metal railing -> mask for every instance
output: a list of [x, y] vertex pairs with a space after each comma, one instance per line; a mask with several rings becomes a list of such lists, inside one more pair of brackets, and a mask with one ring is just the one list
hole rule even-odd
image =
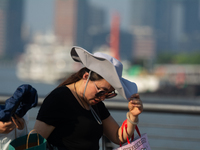
[[[189, 117], [194, 118], [193, 121], [196, 121], [195, 118], [199, 119], [198, 118], [200, 114], [200, 101], [198, 100], [190, 100], [190, 98], [187, 99], [189, 100], [178, 100], [173, 99], [169, 101], [161, 100], [159, 101], [155, 100], [148, 100], [144, 99], [143, 102], [144, 110], [143, 112], [147, 114], [151, 113], [155, 114], [155, 116], [159, 114], [163, 115], [164, 118], [166, 116], [164, 115], [179, 116], [181, 116], [176, 118], [183, 118], [179, 120], [183, 122], [183, 123], [165, 123], [168, 121], [161, 123], [147, 122], [143, 122], [139, 123], [139, 127], [149, 132], [148, 136], [151, 141], [164, 141], [162, 146], [156, 145], [157, 144], [152, 144], [152, 149], [157, 150], [179, 150], [183, 149], [187, 150], [191, 149], [186, 147], [192, 143], [194, 147], [198, 147], [198, 144], [200, 140], [200, 128], [200, 124], [198, 125], [199, 124], [191, 125], [194, 123], [188, 123], [190, 122], [184, 123], [184, 118], [186, 115], [188, 119]], [[128, 105], [126, 101], [120, 100], [116, 101], [108, 100], [104, 101], [104, 102], [107, 108], [110, 110], [124, 111], [128, 111], [127, 105]], [[105, 145], [105, 149], [107, 150], [111, 150], [112, 149], [110, 145], [113, 145], [106, 138], [105, 144], [103, 146]], [[183, 145], [175, 148], [169, 145], [174, 141]], [[167, 135], [164, 134], [165, 131], [167, 133], [172, 132], [171, 134]], [[184, 133], [184, 132], [188, 134], [190, 135], [180, 135]], [[167, 147], [164, 143], [169, 143]], [[193, 137], [192, 134], [196, 134]], [[189, 143], [187, 144], [184, 146], [185, 143]], [[151, 133], [154, 131], [156, 133]], [[158, 133], [161, 132], [164, 131], [163, 133]]]
[[[173, 101], [168, 102], [166, 101], [159, 101], [161, 102], [156, 101], [152, 101], [144, 100], [143, 102], [144, 112], [156, 112], [169, 113], [188, 114], [200, 115], [200, 100], [193, 101], [187, 100], [189, 101], [183, 100], [185, 101], [178, 101], [174, 100], [172, 104], [171, 102]], [[128, 110], [127, 103], [127, 101], [118, 99], [114, 100], [108, 100], [104, 101], [104, 102], [106, 106], [109, 110], [116, 110], [120, 111], [120, 110], [124, 111]], [[4, 104], [5, 100], [9, 98], [9, 96], [0, 96], [0, 104]], [[38, 106], [40, 106], [44, 100], [45, 99], [40, 97], [38, 100]], [[177, 103], [174, 103], [175, 102]]]
[[[200, 101], [196, 100], [197, 101], [193, 101], [187, 100], [189, 101], [184, 100], [182, 101], [178, 101], [174, 100], [168, 102], [166, 101], [152, 101], [144, 100], [143, 102], [144, 112], [155, 112], [170, 113], [187, 114], [193, 114], [200, 115]], [[121, 100], [114, 101], [112, 100], [106, 100], [104, 102], [107, 108], [111, 110], [124, 110], [124, 111], [128, 110], [127, 105], [127, 101]], [[173, 104], [172, 102], [173, 101]]]
[[[153, 145], [152, 149], [157, 150], [157, 149], [162, 150], [179, 150], [184, 148], [184, 150], [188, 150], [190, 149], [183, 145], [188, 142], [190, 144], [192, 143], [193, 145], [199, 143], [200, 139], [200, 124], [195, 125], [185, 124], [166, 124], [165, 122], [160, 124], [152, 122], [140, 122], [139, 124], [140, 128], [147, 130], [148, 130], [148, 136], [152, 141], [157, 140], [155, 141], [162, 140], [167, 142], [165, 143], [169, 143], [168, 146]], [[185, 100], [181, 101], [179, 100], [177, 101], [172, 99], [171, 101], [167, 101], [159, 100], [161, 101], [153, 100], [148, 100], [144, 98], [143, 103], [144, 109], [144, 113], [152, 113], [157, 115], [160, 114], [169, 114], [173, 116], [178, 115], [183, 118], [186, 116], [190, 119], [190, 116], [194, 118], [193, 120], [195, 121], [195, 117], [199, 117], [200, 113], [200, 101], [198, 100]], [[114, 100], [108, 100], [104, 101], [105, 104], [107, 108], [111, 111], [128, 111], [128, 102], [124, 100], [116, 99]], [[107, 150], [111, 150], [113, 147], [113, 143], [112, 143], [105, 137], [102, 138], [102, 143], [101, 148]], [[182, 147], [178, 148], [174, 148], [170, 147], [170, 145], [171, 141], [175, 141], [180, 144], [181, 141]], [[164, 134], [161, 135], [156, 132], [160, 131], [160, 130], [164, 130], [166, 134], [168, 131], [173, 133], [168, 135], [164, 135]], [[7, 96], [0, 96], [0, 103], [3, 104], [7, 98], [10, 98]], [[181, 131], [176, 133], [180, 134], [185, 131], [187, 135], [180, 136], [176, 135], [174, 135], [176, 131], [176, 130]], [[39, 98], [38, 103], [39, 107], [42, 103], [44, 98]], [[196, 136], [188, 136], [191, 134], [196, 134]], [[121, 121], [118, 120], [117, 121], [120, 125]]]

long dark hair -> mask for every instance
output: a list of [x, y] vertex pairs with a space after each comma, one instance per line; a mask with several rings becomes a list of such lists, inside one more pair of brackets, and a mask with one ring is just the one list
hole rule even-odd
[[[85, 72], [88, 72], [88, 74], [90, 70], [87, 68], [85, 67], [81, 69], [77, 72], [73, 74], [65, 80], [60, 84], [59, 85], [58, 87], [65, 86], [63, 85], [68, 85], [76, 82], [82, 79], [83, 76]], [[92, 71], [91, 73], [90, 80], [93, 81], [100, 80], [104, 78], [102, 77], [96, 73]]]

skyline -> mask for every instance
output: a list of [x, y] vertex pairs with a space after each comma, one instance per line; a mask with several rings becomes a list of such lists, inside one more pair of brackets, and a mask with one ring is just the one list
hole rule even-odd
[[[54, 14], [55, 0], [43, 0], [39, 1], [31, 0], [27, 0], [29, 1], [25, 1], [24, 16], [24, 25], [34, 32], [38, 32], [45, 33], [49, 31], [54, 31]], [[124, 30], [127, 30], [130, 23], [130, 8], [129, 10], [130, 5], [129, 4], [130, 0], [124, 0], [123, 2], [120, 0], [106, 0], [108, 1], [102, 0], [103, 1], [95, 0], [88, 0], [89, 3], [104, 10], [107, 15], [106, 16], [105, 28], [110, 28], [111, 18], [114, 13], [117, 12], [120, 14], [120, 28]]]
[[[150, 1], [144, 0], [127, 0], [122, 3], [120, 0], [107, 0], [109, 1], [87, 0], [83, 1], [79, 0], [48, 0], [36, 1], [32, 0], [26, 1], [20, 0], [22, 1], [1, 1], [1, 8], [5, 15], [8, 20], [2, 19], [2, 26], [1, 30], [7, 34], [1, 34], [1, 39], [6, 39], [7, 42], [0, 44], [4, 47], [1, 50], [3, 57], [6, 53], [10, 58], [10, 55], [19, 55], [23, 48], [18, 48], [18, 52], [9, 45], [10, 41], [13, 41], [12, 47], [16, 47], [20, 43], [25, 46], [34, 38], [36, 32], [40, 32], [40, 35], [45, 35], [54, 34], [60, 42], [70, 45], [79, 45], [92, 52], [105, 45], [109, 47], [109, 39], [111, 31], [111, 22], [115, 12], [118, 12], [120, 19], [120, 24], [119, 28], [120, 32], [120, 55], [123, 55], [124, 59], [140, 59], [153, 58], [148, 55], [154, 56], [159, 52], [179, 52], [183, 51], [187, 52], [196, 51], [200, 49], [199, 38], [200, 29], [199, 26], [200, 22], [199, 17], [200, 8], [199, 7], [199, 0], [174, 1], [164, 0], [163, 1], [155, 0]], [[21, 42], [16, 42], [17, 40], [20, 35], [21, 39]], [[112, 5], [114, 1], [117, 5]], [[5, 7], [7, 5], [10, 7]]]

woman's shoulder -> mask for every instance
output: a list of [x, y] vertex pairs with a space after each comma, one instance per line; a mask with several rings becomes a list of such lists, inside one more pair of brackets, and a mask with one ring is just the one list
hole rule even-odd
[[59, 92], [66, 91], [64, 92], [69, 91], [71, 90], [66, 86], [63, 86], [55, 88], [52, 92]]
[[55, 107], [60, 109], [62, 106], [66, 106], [71, 102], [70, 99], [73, 98], [73, 95], [68, 87], [64, 86], [56, 88], [49, 94], [48, 95], [44, 100], [42, 106], [43, 107], [55, 108]]
[[71, 94], [72, 96], [72, 94], [69, 88], [65, 86], [60, 86], [62, 87], [58, 87], [54, 89], [54, 90], [50, 92], [51, 93], [47, 95], [45, 99], [52, 99], [56, 100], [61, 99], [68, 97], [70, 97]]
[[71, 92], [69, 88], [65, 86], [60, 86], [62, 87], [58, 87], [53, 90], [52, 90], [48, 96], [50, 95], [50, 96], [54, 95], [67, 94], [71, 93]]

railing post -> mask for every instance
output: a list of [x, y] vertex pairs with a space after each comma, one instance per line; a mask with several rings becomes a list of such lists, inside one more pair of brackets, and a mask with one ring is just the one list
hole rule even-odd
[[104, 150], [104, 146], [105, 148], [105, 150], [112, 150], [113, 148], [111, 141], [106, 137], [104, 136], [102, 136], [102, 150]]

